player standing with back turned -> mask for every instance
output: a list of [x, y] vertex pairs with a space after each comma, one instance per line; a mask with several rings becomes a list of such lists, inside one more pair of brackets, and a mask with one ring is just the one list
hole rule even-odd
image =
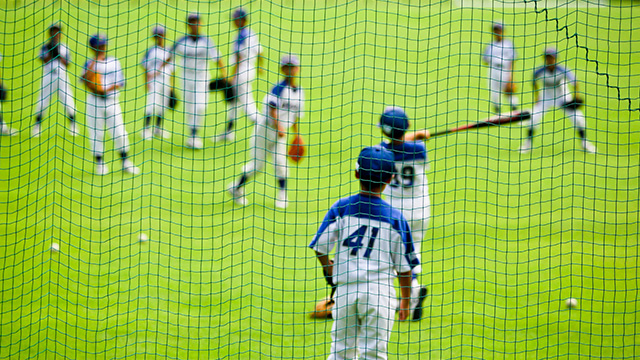
[[259, 115], [253, 95], [252, 83], [255, 77], [257, 63], [259, 70], [264, 71], [261, 66], [263, 61], [262, 52], [262, 48], [259, 42], [258, 37], [248, 26], [248, 13], [242, 8], [237, 8], [231, 16], [235, 26], [238, 30], [238, 34], [232, 46], [233, 50], [230, 63], [231, 68], [230, 81], [231, 85], [235, 87], [236, 97], [232, 101], [228, 102], [228, 121], [226, 129], [224, 133], [217, 137], [216, 141], [233, 141], [235, 138], [233, 131], [235, 122], [238, 117], [238, 113], [241, 107], [249, 119], [255, 124], [258, 120]]
[[[387, 107], [382, 114], [379, 124], [384, 135], [388, 138], [389, 142], [383, 141], [380, 146], [387, 149], [393, 153], [396, 166], [398, 170], [398, 174], [385, 189], [384, 194], [392, 207], [402, 211], [410, 226], [417, 256], [420, 257], [420, 243], [424, 238], [430, 216], [430, 201], [428, 189], [428, 184], [425, 172], [428, 167], [428, 160], [426, 147], [423, 142], [413, 140], [426, 140], [427, 136], [413, 138], [419, 133], [411, 134], [406, 134], [410, 124], [408, 117], [403, 109], [399, 107]], [[419, 266], [413, 269], [413, 274], [411, 294], [411, 316], [414, 321], [420, 320], [422, 316], [422, 306], [427, 294], [427, 288], [419, 284], [417, 276], [421, 271], [421, 267]]]
[[513, 75], [514, 65], [517, 55], [515, 48], [511, 40], [504, 38], [503, 34], [504, 30], [504, 26], [499, 23], [494, 23], [492, 29], [493, 31], [494, 41], [487, 46], [483, 55], [483, 61], [490, 66], [489, 71], [489, 86], [491, 94], [491, 100], [495, 112], [499, 114], [501, 107], [501, 95], [504, 93], [508, 98], [512, 112], [516, 110], [518, 106], [518, 98], [515, 94], [515, 87], [513, 81]]
[[[393, 327], [397, 304], [394, 277], [399, 278], [401, 294], [399, 320], [406, 320], [409, 315], [409, 303], [412, 269], [420, 264], [415, 253], [410, 228], [402, 213], [381, 199], [382, 192], [392, 179], [396, 169], [393, 153], [378, 146], [365, 148], [361, 151], [356, 164], [355, 177], [360, 181], [360, 193], [337, 201], [329, 210], [309, 247], [315, 251], [328, 283], [336, 283], [335, 304], [332, 310], [334, 320], [331, 332], [332, 343], [328, 360], [355, 359], [359, 354], [361, 359], [387, 359], [387, 348], [390, 334]], [[334, 261], [329, 260], [329, 254], [336, 248]]]
[[70, 52], [66, 45], [61, 42], [62, 30], [61, 25], [57, 24], [53, 24], [48, 28], [49, 41], [42, 48], [39, 56], [43, 63], [43, 72], [42, 83], [38, 100], [36, 107], [36, 117], [32, 132], [32, 137], [39, 137], [41, 132], [41, 126], [44, 114], [51, 101], [51, 97], [57, 92], [59, 98], [66, 111], [69, 122], [69, 132], [73, 137], [78, 135], [77, 124], [75, 120], [75, 107], [72, 90], [67, 74], [67, 68], [71, 61]]
[[[579, 89], [577, 80], [572, 72], [563, 66], [557, 64], [557, 60], [558, 54], [556, 49], [552, 48], [547, 48], [544, 53], [545, 61], [545, 65], [539, 68], [535, 71], [533, 79], [534, 97], [535, 104], [533, 110], [532, 119], [528, 130], [527, 131], [527, 136], [520, 148], [520, 153], [527, 153], [531, 151], [534, 131], [540, 123], [543, 116], [550, 108], [555, 107], [562, 108], [566, 116], [570, 118], [576, 128], [581, 141], [582, 148], [587, 152], [592, 153], [596, 153], [596, 147], [586, 139], [586, 122], [584, 114], [579, 108], [582, 103], [579, 97]], [[569, 90], [568, 83], [572, 85], [574, 89], [573, 96]], [[538, 81], [542, 83], [542, 90], [539, 90]]]

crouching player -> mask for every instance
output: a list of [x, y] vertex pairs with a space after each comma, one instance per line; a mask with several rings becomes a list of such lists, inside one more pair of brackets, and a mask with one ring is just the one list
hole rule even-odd
[[237, 182], [231, 184], [228, 190], [238, 205], [247, 205], [243, 187], [248, 180], [264, 167], [268, 155], [272, 155], [279, 189], [275, 206], [281, 208], [286, 208], [288, 204], [286, 189], [286, 181], [288, 173], [287, 160], [287, 139], [288, 129], [292, 128], [296, 134], [298, 130], [297, 123], [304, 114], [304, 93], [298, 82], [300, 67], [299, 59], [293, 55], [285, 55], [281, 61], [281, 70], [285, 77], [283, 81], [277, 84], [265, 98], [264, 103], [264, 116], [259, 118], [254, 128], [254, 132], [251, 141], [251, 154], [252, 158], [243, 168], [243, 173]]
[[[393, 153], [396, 166], [399, 173], [385, 190], [385, 195], [391, 206], [402, 211], [410, 226], [416, 250], [416, 255], [420, 254], [420, 244], [425, 234], [430, 216], [430, 201], [425, 171], [428, 166], [427, 150], [424, 143], [416, 141], [429, 138], [423, 135], [425, 132], [406, 134], [410, 124], [408, 117], [402, 108], [396, 107], [387, 107], [381, 116], [379, 125], [384, 135], [388, 138], [390, 142], [382, 142], [381, 146], [389, 150]], [[411, 295], [411, 316], [414, 321], [420, 320], [422, 315], [422, 305], [427, 294], [427, 288], [419, 284], [417, 276], [421, 271], [421, 266], [414, 268]]]
[[[409, 315], [411, 279], [412, 269], [420, 264], [415, 252], [409, 225], [400, 211], [393, 208], [380, 197], [383, 191], [392, 180], [396, 170], [393, 153], [381, 147], [367, 147], [361, 151], [356, 166], [355, 176], [360, 182], [360, 193], [335, 202], [327, 213], [315, 237], [309, 246], [315, 251], [328, 282], [336, 282], [335, 305], [332, 309], [334, 322], [331, 330], [332, 344], [328, 359], [353, 359], [358, 356], [364, 359], [387, 359], [387, 349], [390, 333], [393, 327], [397, 303], [393, 279], [398, 276], [401, 288], [399, 319], [404, 321]], [[329, 260], [329, 255], [335, 246], [336, 250], [334, 261]]]
[[108, 168], [104, 160], [104, 145], [105, 127], [109, 130], [116, 148], [120, 153], [122, 160], [122, 170], [127, 173], [137, 174], [141, 171], [128, 158], [129, 139], [123, 120], [122, 112], [119, 102], [119, 89], [123, 88], [125, 81], [120, 62], [116, 58], [107, 56], [107, 38], [102, 35], [93, 35], [89, 42], [95, 56], [87, 61], [81, 78], [88, 90], [86, 115], [89, 132], [91, 148], [97, 164], [96, 171], [97, 175], [104, 175], [108, 173]]

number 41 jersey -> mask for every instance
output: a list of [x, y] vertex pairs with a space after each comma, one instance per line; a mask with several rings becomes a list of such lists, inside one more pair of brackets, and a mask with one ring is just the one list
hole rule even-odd
[[359, 194], [338, 200], [329, 210], [309, 247], [321, 254], [328, 254], [336, 247], [333, 277], [336, 284], [340, 285], [367, 282], [375, 282], [385, 284], [391, 284], [397, 273], [407, 272], [419, 265], [419, 260], [416, 256], [409, 225], [400, 211], [393, 208], [381, 198]]
[[416, 220], [413, 216], [408, 216], [409, 211], [418, 212], [429, 212], [429, 206], [428, 184], [425, 172], [428, 168], [428, 160], [426, 146], [422, 141], [416, 142], [405, 142], [399, 145], [383, 142], [381, 146], [393, 152], [397, 171], [397, 175], [385, 189], [384, 193], [387, 199], [393, 207], [403, 210], [409, 221]]

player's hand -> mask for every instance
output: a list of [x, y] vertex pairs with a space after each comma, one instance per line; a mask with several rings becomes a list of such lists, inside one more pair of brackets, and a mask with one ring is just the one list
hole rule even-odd
[[408, 298], [402, 298], [400, 302], [400, 308], [398, 312], [399, 318], [400, 321], [404, 321], [408, 319], [409, 318], [410, 310], [410, 299]]

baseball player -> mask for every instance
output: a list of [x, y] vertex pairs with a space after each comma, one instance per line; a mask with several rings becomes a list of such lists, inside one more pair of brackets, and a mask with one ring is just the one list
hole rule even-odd
[[281, 61], [281, 70], [285, 78], [281, 82], [274, 86], [270, 93], [265, 96], [264, 103], [264, 115], [258, 118], [251, 141], [251, 150], [252, 158], [243, 168], [243, 173], [237, 182], [231, 184], [228, 190], [238, 205], [247, 205], [243, 187], [248, 180], [264, 167], [268, 155], [272, 155], [279, 189], [275, 206], [281, 208], [286, 208], [288, 204], [286, 188], [286, 181], [288, 173], [287, 160], [287, 131], [292, 128], [295, 135], [299, 137], [297, 123], [304, 114], [304, 91], [298, 84], [298, 77], [300, 69], [300, 63], [298, 57], [293, 55], [285, 55]]
[[208, 85], [210, 80], [209, 71], [209, 60], [215, 60], [223, 79], [227, 77], [226, 70], [213, 41], [201, 33], [201, 20], [199, 14], [190, 14], [187, 19], [189, 33], [177, 41], [171, 52], [182, 57], [182, 64], [183, 68], [182, 75], [182, 85], [187, 124], [190, 129], [190, 135], [187, 140], [186, 146], [195, 149], [201, 149], [203, 145], [202, 140], [197, 137], [197, 130], [202, 125], [206, 110], [208, 99]]
[[124, 87], [125, 81], [120, 62], [116, 58], [107, 56], [107, 38], [102, 35], [94, 35], [89, 39], [89, 44], [95, 55], [85, 63], [81, 79], [85, 84], [89, 92], [87, 96], [87, 125], [89, 129], [90, 146], [97, 165], [96, 170], [97, 175], [104, 175], [108, 173], [108, 168], [103, 159], [105, 127], [109, 130], [116, 147], [122, 157], [122, 170], [127, 173], [138, 174], [140, 171], [128, 157], [129, 144], [127, 132], [124, 125], [122, 113], [118, 98], [120, 89]]
[[67, 68], [71, 61], [70, 52], [66, 45], [61, 42], [62, 30], [61, 25], [57, 24], [53, 24], [48, 28], [49, 42], [42, 47], [39, 57], [43, 63], [43, 72], [42, 83], [36, 108], [35, 122], [32, 132], [32, 137], [39, 137], [41, 132], [41, 126], [43, 118], [53, 95], [57, 92], [59, 98], [66, 111], [67, 116], [69, 120], [69, 133], [73, 136], [78, 136], [78, 130], [75, 120], [75, 107], [72, 90], [67, 74]]
[[[401, 295], [399, 311], [399, 320], [406, 320], [409, 315], [411, 278], [412, 270], [421, 263], [415, 253], [410, 228], [402, 213], [381, 199], [382, 192], [395, 175], [394, 154], [380, 146], [363, 148], [357, 160], [355, 176], [360, 182], [360, 193], [341, 199], [331, 206], [309, 247], [315, 251], [328, 283], [337, 285], [332, 316], [334, 320], [331, 332], [332, 344], [328, 359], [332, 360], [360, 358], [365, 359], [387, 359], [387, 346], [397, 307], [396, 293], [393, 281], [397, 274], [400, 283]], [[328, 256], [336, 248], [333, 262]]]
[[[0, 135], [13, 136], [17, 134], [17, 131], [14, 130], [4, 123], [1, 111], [1, 105], [0, 108]], [[3, 102], [6, 95], [6, 91], [2, 83], [2, 81], [0, 78], [0, 103], [2, 100]], [[0, 61], [2, 60], [2, 56], [0, 53]]]
[[[141, 65], [145, 71], [145, 80], [147, 92], [147, 102], [145, 114], [145, 125], [142, 132], [142, 138], [149, 141], [154, 135], [159, 137], [170, 138], [170, 133], [163, 130], [162, 125], [164, 112], [169, 105], [171, 94], [171, 78], [174, 66], [166, 61], [170, 56], [170, 52], [164, 47], [166, 30], [163, 26], [156, 26], [151, 30], [155, 45], [148, 50], [142, 60]], [[156, 117], [156, 122], [155, 129], [152, 129], [151, 123], [154, 116]]]
[[510, 40], [503, 37], [504, 27], [501, 23], [494, 23], [492, 28], [493, 30], [494, 41], [486, 47], [483, 57], [484, 63], [489, 65], [489, 86], [491, 94], [491, 100], [495, 113], [500, 113], [501, 103], [501, 96], [504, 92], [508, 99], [512, 110], [516, 110], [518, 106], [518, 98], [515, 94], [515, 89], [513, 81], [513, 75], [514, 65], [517, 55], [513, 44]]
[[263, 72], [262, 67], [263, 60], [261, 47], [257, 36], [248, 26], [248, 14], [244, 9], [238, 8], [233, 12], [232, 17], [233, 22], [238, 31], [237, 37], [233, 43], [233, 50], [230, 63], [231, 67], [230, 82], [235, 87], [236, 97], [233, 101], [228, 102], [228, 121], [226, 131], [217, 137], [217, 141], [232, 141], [235, 139], [233, 131], [234, 124], [238, 116], [238, 111], [242, 108], [249, 119], [255, 124], [258, 120], [258, 114], [253, 95], [252, 82], [255, 78], [256, 66], [257, 62], [259, 70]]
[[[383, 141], [380, 146], [387, 149], [393, 153], [396, 166], [398, 173], [389, 185], [385, 188], [384, 195], [392, 207], [402, 211], [410, 226], [417, 256], [420, 255], [420, 243], [424, 238], [430, 216], [430, 202], [427, 179], [425, 173], [428, 167], [428, 160], [426, 146], [422, 141], [413, 141], [415, 134], [405, 134], [410, 126], [409, 118], [401, 107], [386, 107], [380, 119], [379, 125], [389, 141]], [[422, 313], [422, 305], [427, 294], [427, 288], [419, 284], [417, 276], [421, 271], [421, 267], [414, 267], [411, 292], [411, 302], [412, 320], [416, 321], [421, 319]]]
[[[579, 108], [580, 104], [578, 83], [573, 73], [568, 69], [563, 66], [557, 64], [558, 53], [556, 49], [552, 48], [547, 48], [544, 53], [545, 61], [545, 65], [536, 70], [533, 77], [534, 99], [535, 103], [529, 128], [527, 131], [527, 136], [520, 148], [520, 153], [527, 153], [531, 151], [534, 131], [539, 124], [545, 113], [552, 107], [558, 107], [563, 109], [566, 116], [570, 118], [576, 128], [581, 141], [582, 148], [589, 153], [596, 153], [596, 147], [586, 139], [586, 123], [584, 114]], [[568, 84], [572, 84], [574, 91], [573, 96], [569, 90]], [[538, 82], [542, 82], [542, 89], [540, 92]]]

